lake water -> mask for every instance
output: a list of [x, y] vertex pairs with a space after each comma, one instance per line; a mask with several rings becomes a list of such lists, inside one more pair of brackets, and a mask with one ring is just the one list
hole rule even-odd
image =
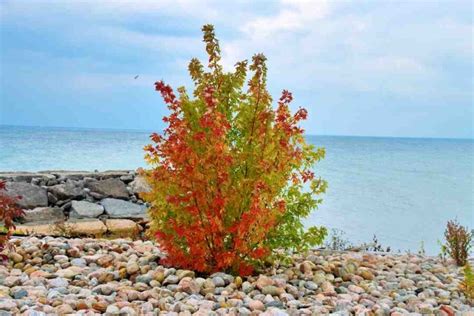
[[[474, 140], [468, 140], [323, 136], [308, 136], [309, 142], [326, 148], [326, 159], [316, 167], [316, 173], [329, 181], [329, 188], [322, 205], [306, 220], [306, 224], [315, 224], [343, 230], [351, 243], [369, 242], [375, 233], [383, 246], [391, 246], [392, 250], [418, 251], [422, 242], [427, 254], [436, 254], [440, 251], [436, 240], [441, 240], [447, 220], [456, 218], [464, 225], [474, 228]], [[58, 169], [73, 170], [88, 170], [133, 169], [146, 166], [143, 160], [143, 146], [148, 143], [149, 132], [47, 128], [0, 127], [0, 171], [34, 171]]]

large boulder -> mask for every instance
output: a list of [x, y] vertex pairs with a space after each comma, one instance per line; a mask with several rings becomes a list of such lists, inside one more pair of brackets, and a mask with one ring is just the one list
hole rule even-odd
[[126, 186], [120, 179], [114, 178], [98, 181], [91, 181], [86, 183], [85, 186], [93, 192], [99, 193], [104, 196], [111, 197], [115, 198], [128, 199], [129, 195]]
[[150, 186], [144, 177], [140, 176], [137, 176], [129, 185], [131, 189], [134, 194], [147, 193], [151, 191], [151, 187]]
[[6, 187], [7, 191], [5, 192], [10, 196], [14, 197], [21, 196], [21, 199], [18, 200], [18, 205], [24, 208], [29, 209], [48, 205], [48, 200], [47, 193], [46, 189], [38, 186], [27, 183], [21, 182], [7, 182]]
[[56, 197], [60, 200], [74, 199], [83, 198], [84, 196], [84, 191], [80, 186], [76, 186], [73, 182], [69, 181], [65, 183], [56, 185], [49, 187], [49, 191]]
[[104, 207], [101, 205], [93, 203], [86, 201], [77, 201], [73, 200], [71, 205], [70, 216], [72, 218], [94, 218], [100, 215], [104, 212]]
[[25, 223], [38, 222], [44, 222], [53, 223], [57, 221], [61, 221], [65, 220], [65, 216], [61, 208], [51, 207], [39, 207], [32, 210], [25, 210], [23, 218]]
[[146, 218], [146, 212], [147, 208], [143, 205], [134, 204], [134, 203], [117, 199], [109, 198], [101, 200], [100, 204], [104, 207], [107, 214], [112, 218]]

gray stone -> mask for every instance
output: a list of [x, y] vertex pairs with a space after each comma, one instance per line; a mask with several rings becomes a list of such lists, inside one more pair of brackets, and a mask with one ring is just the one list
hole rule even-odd
[[[48, 315], [44, 312], [38, 311], [32, 309], [28, 309], [28, 314], [26, 315], [31, 316], [46, 316]], [[5, 316], [1, 314], [0, 314], [0, 316]]]
[[[276, 307], [270, 307], [266, 312], [265, 314], [271, 316], [287, 316], [290, 315], [286, 312]], [[282, 306], [281, 306], [282, 308], [284, 307]]]
[[12, 296], [16, 299], [21, 299], [27, 296], [28, 296], [28, 292], [24, 289], [15, 289], [17, 290], [12, 291]]
[[3, 299], [1, 300], [0, 301], [0, 310], [12, 310], [16, 308], [17, 306], [16, 302], [14, 300], [10, 299]]
[[151, 187], [150, 186], [144, 177], [140, 176], [137, 176], [134, 181], [133, 181], [129, 184], [131, 189], [134, 194], [147, 193], [151, 191]]
[[85, 201], [72, 201], [70, 215], [70, 217], [77, 218], [93, 218], [97, 217], [103, 213], [105, 208], [101, 205]]
[[137, 262], [132, 261], [127, 263], [126, 268], [127, 273], [131, 275], [137, 273], [140, 269], [140, 268]]
[[210, 275], [211, 278], [215, 277], [219, 277], [223, 279], [225, 281], [225, 285], [227, 285], [233, 282], [234, 281], [234, 277], [232, 275], [221, 272], [217, 272]]
[[219, 276], [214, 276], [212, 279], [213, 284], [214, 282], [215, 287], [223, 287], [225, 286], [225, 282], [224, 279]]
[[71, 260], [71, 264], [72, 266], [85, 267], [87, 264], [86, 260], [82, 258], [75, 258]]
[[337, 276], [341, 277], [344, 281], [346, 281], [350, 280], [351, 276], [355, 274], [357, 270], [358, 267], [356, 263], [351, 261], [349, 261], [341, 267], [335, 272], [338, 272]]
[[251, 314], [251, 311], [245, 307], [240, 307], [238, 310], [238, 314], [241, 315], [246, 316]]
[[18, 182], [8, 182], [6, 185], [6, 192], [9, 196], [14, 197], [22, 197], [17, 202], [19, 206], [29, 209], [42, 206], [48, 206], [48, 201], [47, 192], [44, 188], [34, 185], [28, 183]]
[[72, 204], [72, 201], [68, 201], [66, 202], [61, 205], [61, 209], [64, 211], [66, 211], [70, 209]]
[[144, 283], [149, 285], [152, 280], [153, 279], [151, 275], [139, 275], [138, 277], [137, 275], [136, 282], [139, 282]]
[[124, 182], [124, 183], [128, 183], [134, 180], [134, 175], [132, 174], [126, 174], [128, 175], [124, 175], [120, 177], [120, 180]]
[[55, 185], [51, 187], [49, 187], [49, 191], [54, 195], [60, 200], [75, 199], [84, 197], [84, 192], [82, 188], [74, 185], [74, 183], [70, 181], [67, 182], [63, 184], [61, 184]]
[[52, 289], [53, 288], [67, 287], [69, 283], [65, 278], [58, 277], [54, 279], [52, 279], [49, 281], [49, 285]]
[[314, 291], [318, 289], [318, 285], [314, 282], [310, 281], [307, 281], [304, 286], [309, 290], [310, 290]]
[[179, 282], [179, 278], [175, 275], [170, 275], [163, 281], [163, 285], [172, 284], [177, 284]]
[[138, 205], [130, 202], [117, 199], [109, 198], [101, 200], [100, 204], [104, 207], [107, 214], [112, 218], [146, 218], [146, 207], [143, 205]]
[[120, 309], [120, 315], [134, 316], [137, 315], [136, 311], [131, 307], [129, 306], [125, 306]]
[[106, 310], [106, 314], [109, 315], [119, 315], [120, 311], [120, 309], [115, 305], [109, 305]]
[[26, 223], [37, 222], [46, 222], [50, 223], [52, 222], [65, 220], [65, 216], [61, 208], [53, 207], [39, 207], [32, 210], [24, 210], [24, 220]]
[[104, 180], [96, 181], [91, 181], [86, 183], [86, 187], [92, 191], [108, 197], [127, 199], [129, 195], [126, 186], [120, 179], [114, 178]]
[[50, 192], [47, 193], [48, 198], [48, 202], [53, 205], [57, 203], [58, 201], [57, 197], [55, 196]]
[[244, 283], [243, 281], [242, 287], [242, 291], [247, 294], [253, 290], [254, 290], [254, 285], [251, 283], [247, 281], [245, 281]]
[[90, 192], [89, 194], [92, 198], [96, 200], [100, 200], [104, 198], [105, 196], [101, 194], [94, 192]]

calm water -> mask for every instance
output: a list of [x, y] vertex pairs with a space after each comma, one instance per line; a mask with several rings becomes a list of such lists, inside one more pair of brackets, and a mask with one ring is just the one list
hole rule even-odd
[[[474, 140], [415, 139], [355, 137], [309, 136], [310, 142], [326, 148], [327, 156], [316, 168], [317, 173], [329, 181], [329, 190], [325, 196], [323, 205], [307, 220], [307, 224], [319, 224], [344, 230], [347, 238], [353, 242], [370, 241], [375, 233], [382, 245], [389, 245], [394, 249], [418, 251], [422, 240], [428, 254], [438, 254], [437, 240], [442, 238], [446, 220], [457, 217], [461, 223], [474, 228]], [[148, 132], [84, 130], [40, 128], [0, 127], [0, 171], [35, 171], [51, 169], [84, 170], [134, 169], [144, 165], [142, 148], [148, 141]]]

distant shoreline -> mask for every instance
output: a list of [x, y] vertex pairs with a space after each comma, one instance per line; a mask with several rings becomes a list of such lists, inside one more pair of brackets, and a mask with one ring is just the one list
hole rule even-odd
[[[75, 127], [53, 126], [40, 126], [18, 125], [14, 125], [0, 124], [0, 129], [11, 128], [44, 130], [61, 131], [72, 131], [85, 132], [89, 131], [94, 132], [94, 131], [101, 132], [116, 132], [139, 133], [151, 133], [161, 131], [163, 127], [159, 127], [155, 129], [139, 129], [129, 128], [131, 129], [123, 128], [122, 129], [116, 128], [85, 127]], [[382, 139], [401, 139], [424, 140], [442, 140], [469, 141], [474, 142], [474, 136], [471, 138], [447, 137], [414, 136], [404, 136], [382, 135], [353, 135], [331, 134], [305, 134], [306, 137], [330, 137], [353, 138]]]

